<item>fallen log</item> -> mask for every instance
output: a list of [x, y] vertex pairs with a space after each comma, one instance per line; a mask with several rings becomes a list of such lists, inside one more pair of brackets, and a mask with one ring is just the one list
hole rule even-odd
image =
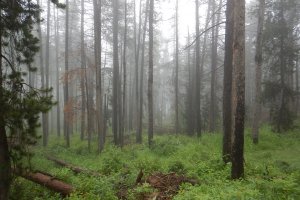
[[22, 177], [26, 179], [41, 185], [51, 190], [61, 194], [64, 197], [68, 196], [72, 191], [73, 193], [74, 188], [70, 185], [60, 180], [59, 180], [52, 176], [48, 174], [41, 172], [29, 172], [27, 173], [16, 173], [17, 175]]
[[54, 162], [55, 163], [60, 166], [65, 167], [69, 169], [75, 173], [78, 174], [78, 173], [82, 173], [87, 174], [93, 176], [101, 176], [101, 174], [100, 174], [95, 171], [90, 170], [76, 166], [73, 165], [64, 161], [51, 156], [46, 156], [47, 159]]

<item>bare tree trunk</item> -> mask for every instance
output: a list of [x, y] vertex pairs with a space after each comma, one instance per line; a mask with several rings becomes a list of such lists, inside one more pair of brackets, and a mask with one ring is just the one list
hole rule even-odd
[[233, 57], [233, 69], [232, 92], [232, 126], [233, 130], [232, 151], [232, 160], [231, 177], [234, 179], [238, 179], [244, 176], [244, 128], [245, 106], [245, 0], [234, 0], [234, 20]]
[[201, 118], [201, 82], [200, 63], [200, 44], [199, 37], [198, 37], [200, 33], [199, 28], [199, 0], [196, 0], [196, 16], [196, 23], [195, 27], [196, 31], [196, 45], [195, 49], [196, 55], [196, 94], [196, 100], [195, 104], [196, 108], [196, 128], [197, 136], [200, 137], [202, 132], [202, 130], [201, 123], [202, 125]]
[[153, 142], [153, 28], [154, 8], [154, 0], [150, 0], [149, 22], [149, 63], [148, 82], [148, 115], [149, 113], [148, 122], [148, 142], [149, 146], [151, 146]]
[[259, 127], [260, 120], [261, 116], [261, 89], [262, 69], [262, 60], [263, 62], [262, 55], [263, 35], [264, 16], [265, 4], [265, 0], [259, 0], [258, 22], [257, 32], [256, 45], [256, 49], [255, 62], [256, 66], [255, 85], [255, 99], [254, 114], [252, 130], [252, 135], [253, 143], [256, 144], [258, 143]]
[[[6, 131], [5, 126], [5, 119], [3, 115], [1, 114], [0, 117], [0, 200], [8, 200], [8, 196], [11, 180], [11, 165], [8, 146]], [[2, 56], [0, 56], [0, 113], [5, 113], [3, 112], [6, 108], [2, 105], [6, 105], [4, 104], [3, 83], [3, 76], [2, 71], [3, 73], [2, 64]], [[2, 55], [2, 29], [0, 29], [0, 55]], [[0, 20], [2, 20], [1, 17]], [[0, 11], [1, 13], [1, 8]]]
[[[45, 87], [45, 82], [44, 77], [45, 79], [44, 68], [44, 57], [43, 53], [42, 38], [41, 25], [39, 21], [38, 23], [38, 35], [40, 42], [40, 51], [39, 49], [40, 55], [40, 62], [41, 80], [41, 88], [44, 89]], [[42, 123], [43, 141], [43, 145], [47, 144], [46, 143], [46, 125], [45, 127], [46, 121], [46, 114], [44, 113], [42, 113]], [[41, 5], [39, 0], [37, 0], [37, 4], [40, 5]], [[40, 19], [40, 16], [39, 17]]]
[[59, 180], [54, 177], [50, 176], [47, 174], [41, 172], [37, 172], [35, 173], [31, 173], [21, 174], [17, 174], [24, 178], [28, 180], [32, 181], [46, 187], [51, 190], [59, 193], [64, 197], [69, 195], [73, 192], [74, 188], [70, 185]]
[[[218, 55], [218, 42], [219, 26], [217, 26], [213, 28], [212, 29], [212, 46], [211, 65], [212, 65], [211, 72], [211, 88], [210, 107], [210, 122], [209, 131], [211, 132], [215, 132], [216, 126], [216, 114], [217, 108], [216, 91], [217, 75]], [[216, 16], [216, 1], [214, 0], [212, 2], [212, 10], [214, 14], [213, 15], [212, 26], [215, 26], [215, 24], [219, 24], [220, 22], [220, 14], [217, 14], [217, 19]], [[220, 0], [217, 9], [220, 10], [222, 5], [222, 0]]]
[[299, 57], [297, 57], [296, 66], [295, 76], [296, 82], [296, 94], [297, 92], [296, 101], [296, 116], [298, 116], [299, 108], [299, 91], [300, 93], [299, 88]]
[[95, 56], [96, 76], [96, 116], [97, 124], [96, 122], [97, 127], [98, 141], [98, 153], [100, 153], [103, 149], [103, 145], [104, 145], [103, 141], [102, 118], [102, 106], [101, 85], [101, 1], [93, 0], [94, 16], [94, 36]]
[[92, 115], [92, 111], [91, 107], [92, 105], [90, 91], [89, 92], [90, 87], [88, 86], [90, 86], [88, 77], [88, 73], [86, 65], [84, 65], [84, 71], [85, 81], [86, 95], [86, 99], [87, 117], [87, 126], [88, 146], [89, 152], [91, 149], [91, 138], [93, 125], [92, 121], [93, 119], [91, 115]]
[[232, 117], [231, 119], [232, 111], [231, 101], [232, 91], [232, 71], [233, 49], [233, 33], [234, 25], [233, 27], [234, 20], [233, 15], [234, 1], [228, 0], [227, 0], [226, 17], [226, 28], [225, 33], [226, 31], [225, 42], [225, 48], [224, 67], [223, 100], [223, 132], [224, 130], [223, 137], [223, 148], [222, 152], [223, 156], [223, 161], [226, 163], [230, 161], [231, 159], [231, 148], [232, 126]]
[[119, 0], [113, 0], [113, 98], [112, 96], [113, 102], [113, 120], [112, 118], [113, 123], [113, 127], [114, 141], [115, 145], [119, 145], [119, 141], [118, 134], [119, 129], [118, 125], [119, 125], [118, 121], [119, 117], [118, 99], [119, 77], [119, 64], [118, 45], [118, 16]]
[[[138, 95], [142, 95], [141, 93], [139, 94], [139, 86], [138, 69], [139, 61], [141, 37], [142, 19], [142, 0], [140, 0], [139, 15], [139, 29], [137, 41], [138, 42], [136, 46], [136, 39], [135, 42], [135, 91], [136, 89], [135, 98], [137, 105], [138, 103], [140, 98], [143, 98]], [[136, 134], [136, 141], [137, 143], [141, 143], [141, 134], [139, 130], [139, 124], [140, 108], [139, 106], [136, 106], [136, 121], [139, 122], [135, 125], [137, 125]], [[136, 38], [136, 20], [135, 22], [135, 40]], [[136, 19], [136, 18], [137, 17], [133, 18]]]
[[[49, 88], [49, 59], [50, 54], [49, 52], [50, 34], [50, 1], [47, 1], [47, 27], [46, 44], [46, 63], [45, 68], [46, 74], [45, 72], [46, 82], [46, 88]], [[43, 134], [43, 146], [47, 146], [48, 141], [49, 129], [49, 113], [45, 113], [45, 120], [43, 126], [45, 126], [45, 131]]]
[[85, 80], [84, 81], [85, 75], [83, 74], [87, 73], [85, 71], [86, 59], [85, 51], [84, 28], [84, 12], [85, 14], [84, 0], [81, 0], [81, 41], [81, 69], [82, 73], [80, 74], [81, 76], [80, 84], [81, 90], [81, 132], [80, 137], [82, 141], [84, 138], [85, 127], [86, 121], [86, 117], [85, 113], [86, 107]]
[[[139, 81], [138, 72], [139, 60], [140, 52], [141, 34], [142, 20], [141, 16], [142, 8], [142, 0], [140, 0], [139, 15], [139, 25], [138, 36], [136, 39], [136, 21], [135, 23], [135, 80], [134, 78], [135, 84], [135, 101], [137, 105], [139, 101]], [[135, 113], [136, 122], [138, 122], [139, 111], [139, 107], [138, 106], [134, 106], [136, 112]], [[136, 123], [136, 141], [139, 142], [138, 127], [138, 123]], [[135, 17], [134, 21], [136, 19]], [[137, 41], [136, 40], [137, 38]], [[137, 42], [137, 45], [136, 43]]]
[[145, 48], [146, 32], [148, 19], [148, 15], [149, 9], [148, 11], [149, 5], [149, 0], [147, 0], [146, 3], [145, 13], [145, 17], [143, 27], [143, 39], [142, 44], [141, 61], [140, 80], [140, 85], [139, 83], [140, 88], [139, 93], [140, 93], [139, 104], [139, 116], [138, 121], [139, 119], [138, 130], [138, 138], [137, 142], [140, 143], [142, 143], [142, 138], [143, 120], [143, 110], [144, 86], [144, 67], [145, 61], [144, 63], [145, 55]]
[[57, 13], [56, 20], [55, 19], [56, 23], [55, 37], [56, 55], [56, 87], [57, 105], [57, 134], [60, 138], [61, 133], [60, 130], [61, 127], [60, 122], [60, 92], [59, 77], [59, 73], [60, 69], [59, 64], [59, 30], [58, 32], [59, 26], [58, 13], [58, 9], [56, 9]]
[[178, 95], [179, 91], [178, 75], [179, 67], [179, 47], [178, 30], [178, 0], [176, 0], [176, 4], [175, 23], [175, 40], [176, 45], [175, 50], [175, 131], [177, 135], [179, 132], [179, 116], [178, 112], [179, 100], [178, 98], [179, 94]]
[[[64, 98], [64, 106], [66, 107], [69, 101], [69, 78], [68, 74], [69, 66], [69, 43], [69, 0], [66, 0], [66, 18], [65, 27], [66, 25], [65, 32], [65, 75]], [[70, 113], [69, 113], [65, 111], [64, 116], [64, 135], [66, 139], [66, 146], [69, 147], [70, 145], [70, 130], [68, 118], [70, 117]]]
[[[192, 136], [194, 133], [194, 116], [193, 99], [194, 95], [193, 90], [194, 92], [193, 85], [193, 76], [192, 76], [194, 73], [193, 69], [194, 69], [191, 64], [191, 52], [190, 48], [188, 48], [187, 53], [187, 59], [188, 75], [188, 79], [187, 96], [188, 94], [187, 101], [187, 131], [188, 135]], [[191, 44], [190, 43], [190, 34], [188, 29], [187, 45]]]
[[126, 104], [126, 72], [127, 74], [126, 65], [126, 57], [127, 39], [127, 0], [125, 0], [125, 14], [124, 19], [125, 17], [125, 22], [124, 26], [125, 26], [124, 34], [124, 38], [123, 55], [123, 92], [122, 111], [122, 120], [121, 118], [122, 123], [121, 128], [121, 132], [120, 139], [121, 143], [120, 144], [122, 148], [124, 141], [125, 124], [125, 120]]

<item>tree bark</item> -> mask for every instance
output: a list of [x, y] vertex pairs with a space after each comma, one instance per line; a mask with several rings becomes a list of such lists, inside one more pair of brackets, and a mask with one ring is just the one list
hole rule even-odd
[[238, 179], [244, 176], [244, 128], [245, 106], [245, 0], [234, 0], [234, 12], [233, 51], [233, 69], [232, 92], [232, 126], [233, 130], [232, 151], [232, 160], [231, 177], [234, 179]]
[[226, 15], [225, 46], [224, 68], [223, 97], [223, 132], [224, 130], [223, 137], [223, 148], [222, 152], [223, 156], [223, 161], [226, 163], [230, 161], [231, 159], [231, 149], [232, 125], [232, 121], [231, 117], [232, 113], [231, 103], [232, 87], [232, 71], [233, 49], [233, 45], [232, 47], [233, 39], [233, 24], [234, 20], [233, 15], [234, 1], [232, 0], [227, 0], [226, 11]]
[[16, 173], [20, 176], [28, 180], [32, 181], [41, 185], [51, 190], [61, 194], [64, 198], [65, 197], [71, 194], [74, 190], [74, 188], [70, 185], [51, 176], [45, 173], [39, 172], [34, 173], [31, 172], [27, 173], [22, 173], [24, 174]]
[[82, 93], [81, 100], [81, 126], [80, 137], [82, 141], [84, 139], [86, 122], [86, 117], [85, 113], [86, 109], [86, 101], [85, 82], [85, 76], [86, 70], [85, 72], [86, 58], [85, 51], [84, 28], [84, 15], [85, 11], [84, 0], [81, 0], [81, 36], [80, 34], [81, 40], [81, 71], [82, 71], [80, 75], [81, 81], [80, 79], [81, 95]]
[[[47, 26], [46, 43], [46, 55], [45, 72], [46, 84], [46, 88], [49, 88], [49, 64], [50, 54], [49, 50], [50, 36], [50, 1], [47, 1]], [[45, 132], [43, 132], [43, 146], [47, 146], [48, 141], [49, 129], [49, 113], [45, 113], [45, 121], [43, 122], [43, 126], [45, 126]]]
[[[212, 29], [212, 44], [211, 65], [211, 87], [210, 108], [209, 132], [215, 132], [216, 126], [216, 120], [217, 104], [216, 93], [217, 75], [218, 55], [218, 51], [219, 25], [213, 28]], [[220, 23], [220, 14], [217, 14], [217, 18], [216, 15], [216, 1], [214, 0], [212, 2], [212, 10], [214, 14], [213, 13], [212, 20], [212, 26], [216, 26], [214, 25]], [[220, 0], [217, 9], [220, 10], [222, 5], [222, 0]]]
[[[69, 43], [69, 0], [66, 0], [66, 9], [65, 36], [65, 76], [64, 95], [64, 107], [66, 108], [67, 105], [69, 101], [69, 78], [68, 74], [69, 66]], [[64, 134], [66, 141], [66, 146], [69, 147], [70, 147], [70, 128], [68, 119], [70, 117], [68, 112], [65, 108], [64, 113]]]
[[148, 115], [149, 113], [148, 122], [148, 142], [149, 146], [151, 146], [153, 142], [153, 127], [154, 123], [153, 118], [153, 28], [154, 8], [154, 0], [150, 0], [149, 22], [149, 63], [148, 82]]
[[102, 104], [101, 83], [101, 1], [95, 0], [93, 0], [94, 16], [94, 44], [95, 48], [94, 48], [96, 72], [96, 116], [97, 124], [96, 122], [97, 127], [98, 143], [98, 153], [99, 153], [103, 150], [104, 146], [103, 138], [102, 119]]
[[178, 134], [179, 132], [179, 116], [178, 112], [179, 102], [178, 95], [179, 97], [179, 85], [178, 81], [179, 71], [179, 51], [178, 26], [178, 0], [176, 0], [176, 4], [175, 23], [175, 43], [175, 133]]
[[56, 28], [55, 32], [56, 36], [55, 42], [56, 50], [56, 87], [57, 105], [57, 134], [60, 138], [61, 133], [60, 130], [61, 127], [60, 122], [60, 111], [61, 113], [60, 104], [60, 95], [59, 72], [60, 69], [59, 64], [59, 31], [58, 33], [59, 26], [58, 13], [58, 9], [56, 9], [57, 13], [56, 20]]
[[124, 34], [124, 38], [123, 55], [123, 89], [122, 112], [122, 117], [121, 134], [120, 133], [121, 148], [124, 144], [124, 138], [125, 126], [125, 122], [126, 104], [126, 75], [127, 71], [126, 66], [126, 57], [127, 39], [127, 0], [125, 0], [125, 15], [124, 13], [125, 22], [124, 26], [125, 26]]
[[143, 120], [143, 111], [144, 87], [144, 67], [145, 61], [144, 63], [145, 55], [145, 50], [146, 32], [148, 19], [148, 15], [149, 9], [148, 11], [149, 5], [149, 0], [147, 0], [146, 3], [145, 13], [145, 17], [143, 27], [143, 35], [141, 58], [141, 63], [140, 78], [140, 82], [139, 87], [140, 85], [139, 91], [140, 95], [139, 102], [139, 109], [138, 128], [138, 138], [137, 142], [140, 143], [142, 143], [142, 138]]
[[263, 38], [263, 32], [264, 16], [265, 4], [265, 0], [259, 0], [258, 21], [257, 31], [256, 44], [256, 49], [255, 62], [256, 66], [255, 77], [255, 97], [254, 114], [252, 130], [252, 139], [254, 144], [258, 144], [259, 126], [261, 115], [261, 89], [262, 69], [262, 64], [263, 60], [262, 56]]
[[300, 93], [299, 88], [299, 57], [297, 57], [296, 64], [295, 68], [296, 67], [295, 75], [296, 83], [296, 94], [297, 92], [296, 101], [296, 116], [298, 116], [299, 110], [299, 91]]
[[118, 97], [119, 79], [119, 64], [118, 45], [118, 16], [119, 0], [113, 0], [113, 98], [112, 96], [113, 102], [113, 113], [112, 126], [114, 137], [114, 141], [115, 145], [119, 145], [119, 141], [118, 134], [119, 129], [118, 125], [119, 125], [118, 121], [119, 117]]
[[199, 0], [196, 0], [195, 9], [196, 7], [195, 13], [196, 11], [196, 23], [195, 27], [196, 31], [196, 45], [195, 49], [196, 55], [196, 62], [195, 60], [196, 66], [196, 78], [195, 76], [196, 82], [196, 100], [195, 104], [196, 114], [196, 128], [197, 136], [200, 137], [202, 133], [201, 107], [201, 85], [202, 79], [201, 81], [200, 62], [200, 44], [199, 37], [198, 37], [200, 33], [199, 28]]

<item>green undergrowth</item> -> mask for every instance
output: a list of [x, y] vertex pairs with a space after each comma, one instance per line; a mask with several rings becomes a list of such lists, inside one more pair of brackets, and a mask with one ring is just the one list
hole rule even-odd
[[[135, 180], [141, 168], [144, 173], [144, 178], [150, 174], [159, 171], [165, 173], [174, 172], [198, 179], [200, 183], [199, 185], [182, 184], [178, 193], [174, 198], [175, 200], [212, 199], [300, 199], [300, 137], [299, 130], [279, 135], [271, 132], [270, 127], [262, 127], [259, 144], [253, 146], [249, 131], [245, 132], [245, 179], [230, 181], [230, 164], [224, 165], [221, 159], [221, 150], [222, 138], [221, 134], [205, 134], [200, 138], [193, 137], [164, 135], [155, 137], [154, 145], [149, 149], [146, 143], [139, 145], [134, 144], [128, 145], [121, 149], [112, 145], [108, 142], [104, 150], [99, 156], [96, 152], [96, 143], [90, 153], [87, 148], [87, 141], [80, 141], [78, 135], [74, 135], [69, 149], [65, 148], [64, 141], [54, 136], [50, 138], [49, 146], [45, 148], [39, 146], [34, 149], [35, 155], [32, 160], [32, 169], [44, 171], [74, 186], [75, 190], [68, 199], [72, 200], [79, 199], [93, 200], [97, 199], [110, 200], [118, 199], [117, 194], [121, 188], [126, 188], [128, 199], [137, 199], [139, 193], [155, 191], [147, 183], [134, 188]], [[11, 191], [11, 199], [22, 199], [26, 200], [39, 199], [61, 199], [58, 195], [36, 184], [21, 178], [15, 178]], [[102, 175], [97, 177], [84, 174], [75, 174], [67, 168], [63, 168], [46, 159], [44, 155], [50, 155], [78, 166], [96, 171]]]

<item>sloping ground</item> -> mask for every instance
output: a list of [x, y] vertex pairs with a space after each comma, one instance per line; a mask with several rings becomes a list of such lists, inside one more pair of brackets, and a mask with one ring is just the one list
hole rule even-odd
[[[73, 186], [75, 190], [68, 199], [73, 200], [85, 199], [90, 200], [98, 199], [109, 200], [118, 200], [118, 193], [122, 187], [127, 200], [136, 200], [138, 196], [142, 199], [172, 199], [176, 200], [197, 199], [287, 199], [300, 199], [300, 137], [299, 130], [281, 135], [273, 134], [267, 127], [262, 130], [259, 144], [255, 147], [251, 141], [250, 134], [246, 132], [245, 141], [245, 179], [236, 181], [230, 181], [230, 165], [224, 165], [220, 159], [222, 138], [220, 134], [204, 134], [201, 139], [178, 136], [156, 136], [154, 146], [150, 149], [145, 145], [131, 145], [121, 149], [108, 145], [100, 156], [96, 154], [97, 148], [95, 143], [93, 152], [89, 153], [87, 147], [87, 141], [78, 141], [79, 136], [73, 135], [71, 148], [65, 149], [63, 141], [56, 142], [57, 138], [53, 137], [47, 150], [41, 147], [35, 148], [36, 155], [32, 161], [34, 169], [45, 171], [66, 182]], [[11, 199], [33, 200], [48, 199], [50, 200], [60, 199], [59, 195], [24, 179], [16, 178], [12, 187]], [[61, 167], [46, 159], [44, 155], [52, 155], [73, 165], [101, 174], [101, 177], [87, 175], [83, 173], [75, 174], [69, 169]], [[200, 180], [200, 184], [195, 185], [184, 181], [185, 177], [191, 177], [196, 180]], [[143, 169], [143, 177], [137, 185], [136, 181], [139, 170]]]

